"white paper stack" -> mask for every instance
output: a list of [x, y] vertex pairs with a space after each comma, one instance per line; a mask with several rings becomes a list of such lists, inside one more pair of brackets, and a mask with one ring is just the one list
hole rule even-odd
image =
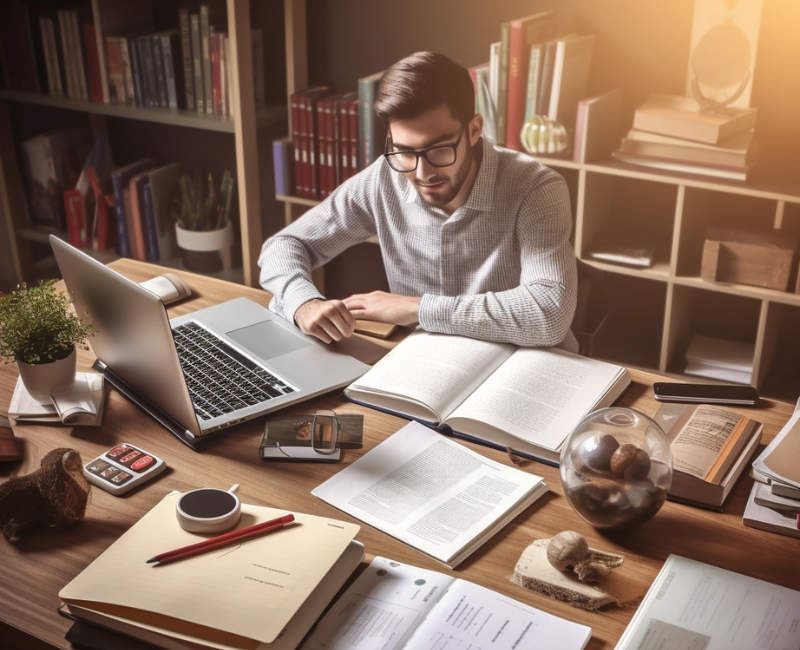
[[686, 374], [743, 384], [751, 384], [754, 352], [755, 346], [751, 344], [700, 335], [694, 335], [686, 353], [687, 364], [685, 368]]
[[51, 396], [52, 404], [41, 404], [29, 394], [19, 377], [9, 407], [9, 419], [12, 423], [21, 422], [52, 423], [73, 426], [99, 426], [102, 420], [104, 401], [104, 379], [101, 374], [78, 372], [73, 383], [56, 388]]

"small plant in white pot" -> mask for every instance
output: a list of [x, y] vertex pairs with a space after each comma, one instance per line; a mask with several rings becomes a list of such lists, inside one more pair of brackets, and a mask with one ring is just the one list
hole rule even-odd
[[76, 373], [76, 355], [75, 345], [82, 342], [96, 330], [95, 326], [86, 320], [86, 314], [78, 316], [69, 310], [70, 298], [54, 286], [55, 280], [48, 280], [30, 288], [22, 284], [17, 290], [0, 297], [0, 357], [7, 363], [16, 363], [26, 390], [39, 402], [49, 404], [52, 390], [58, 386], [74, 382]]
[[182, 251], [183, 264], [187, 269], [200, 272], [208, 272], [232, 269], [232, 248], [234, 237], [230, 213], [234, 190], [234, 181], [228, 169], [223, 174], [218, 187], [215, 183], [213, 173], [203, 174], [197, 169], [193, 174], [183, 174], [179, 180], [180, 191], [175, 201], [177, 209], [175, 213], [177, 242]]

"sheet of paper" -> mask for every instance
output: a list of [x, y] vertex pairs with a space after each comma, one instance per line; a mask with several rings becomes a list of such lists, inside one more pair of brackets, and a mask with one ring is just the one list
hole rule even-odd
[[[102, 610], [102, 604], [132, 608], [147, 623], [149, 613], [159, 618], [159, 625], [167, 617], [267, 643], [272, 642], [345, 550], [359, 529], [358, 525], [294, 512], [298, 525], [164, 566], [146, 564], [146, 560], [160, 553], [191, 544], [205, 538], [180, 529], [175, 514], [175, 504], [180, 494], [174, 493], [167, 496], [91, 564], [59, 593], [62, 600], [76, 603], [89, 602], [92, 608]], [[241, 528], [285, 515], [288, 511], [242, 504], [242, 518], [237, 527]]]
[[25, 387], [20, 377], [18, 377], [9, 407], [9, 419], [14, 420], [35, 420], [41, 422], [60, 422], [60, 419], [53, 404], [41, 404], [32, 398]]
[[543, 486], [543, 480], [539, 477], [490, 460], [416, 422], [411, 422], [372, 450], [313, 490], [313, 494], [343, 511], [415, 547], [447, 564], [474, 539], [480, 536], [525, 497]]
[[481, 421], [524, 440], [551, 449], [557, 449], [581, 418], [590, 411], [613, 382], [619, 370], [617, 366], [585, 358], [570, 356], [556, 349], [540, 350], [532, 348], [521, 348], [450, 415], [453, 428], [461, 431], [454, 420], [462, 418]]
[[444, 648], [455, 650], [476, 650], [480, 648], [490, 648], [494, 650], [552, 650], [582, 650], [591, 638], [591, 628], [560, 618], [504, 596], [487, 588], [458, 579], [449, 589], [418, 628], [411, 640], [406, 646], [408, 650], [440, 650]]
[[683, 472], [704, 480], [715, 463], [726, 442], [744, 417], [734, 412], [714, 407], [701, 407], [697, 408], [687, 423], [672, 441], [673, 467]]
[[689, 559], [672, 555], [667, 561], [615, 650], [643, 650], [653, 648], [667, 650], [781, 650], [800, 647], [800, 592], [782, 587]]
[[64, 424], [91, 424], [100, 419], [102, 403], [104, 396], [104, 376], [98, 373], [87, 373], [81, 372], [76, 374], [76, 380], [71, 384], [57, 387], [51, 395], [55, 408]]
[[376, 557], [369, 566], [334, 604], [301, 647], [305, 650], [395, 650], [403, 647], [418, 626], [455, 580], [444, 574], [406, 565], [381, 557]]
[[753, 463], [753, 468], [769, 477], [777, 479], [781, 482], [800, 488], [800, 473], [796, 459], [800, 450], [800, 399], [792, 416], [777, 435], [769, 444]]
[[440, 420], [480, 384], [482, 380], [513, 353], [514, 346], [488, 342], [462, 337], [415, 332], [387, 354], [376, 366], [353, 384], [355, 388], [367, 387], [376, 393], [403, 395], [426, 406], [437, 414]]

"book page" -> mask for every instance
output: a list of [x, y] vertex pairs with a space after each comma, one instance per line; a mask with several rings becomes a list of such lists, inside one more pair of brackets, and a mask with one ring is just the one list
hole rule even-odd
[[527, 650], [582, 650], [591, 638], [591, 628], [568, 621], [512, 599], [486, 588], [463, 580], [457, 580], [419, 627], [406, 647], [409, 650], [439, 650], [443, 648], [455, 648], [463, 650], [482, 648], [491, 648], [495, 650], [515, 650], [523, 648]]
[[525, 441], [550, 449], [557, 449], [581, 418], [600, 402], [619, 374], [621, 367], [554, 349], [521, 348], [452, 413], [447, 422], [455, 430], [480, 436], [469, 421], [485, 423]]
[[713, 407], [698, 407], [671, 443], [673, 458], [673, 468], [704, 480], [726, 447], [726, 444], [740, 427], [745, 424], [746, 418], [732, 411]]
[[754, 650], [775, 650], [800, 647], [800, 592], [725, 570], [703, 563], [672, 555], [667, 561], [622, 637], [615, 650], [728, 650], [735, 648]]
[[544, 485], [540, 477], [492, 461], [416, 422], [412, 422], [313, 490], [312, 494], [345, 512], [399, 539], [449, 565], [460, 552], [521, 502], [538, 497]]
[[413, 333], [391, 351], [376, 365], [347, 389], [347, 394], [380, 406], [380, 401], [366, 396], [366, 392], [376, 395], [384, 394], [398, 396], [423, 405], [432, 411], [436, 422], [440, 421], [484, 380], [491, 372], [514, 352], [514, 345], [492, 343], [464, 337], [434, 334], [419, 331]]
[[[185, 629], [184, 621], [196, 626], [195, 634], [203, 637], [203, 630], [216, 631], [268, 643], [273, 642], [342, 554], [359, 530], [358, 525], [295, 512], [296, 525], [167, 565], [146, 564], [147, 560], [161, 553], [209, 538], [180, 529], [175, 513], [175, 505], [181, 493], [172, 493], [164, 498], [59, 593], [62, 600], [102, 611], [107, 605], [112, 614], [127, 607], [128, 617], [165, 627], [174, 618], [174, 629]], [[242, 516], [237, 529], [286, 515], [288, 511], [242, 504]]]
[[400, 563], [381, 557], [376, 557], [368, 567], [333, 605], [301, 647], [305, 650], [393, 650], [402, 648], [428, 613], [435, 605], [455, 579], [443, 574]]

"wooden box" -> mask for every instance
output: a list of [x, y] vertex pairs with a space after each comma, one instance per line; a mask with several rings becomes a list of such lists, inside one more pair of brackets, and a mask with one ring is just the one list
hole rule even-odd
[[708, 230], [704, 246], [701, 269], [701, 276], [705, 281], [735, 283], [762, 287], [782, 291], [787, 291], [792, 268], [794, 253], [797, 246], [797, 239], [782, 233], [757, 231], [712, 228]]

